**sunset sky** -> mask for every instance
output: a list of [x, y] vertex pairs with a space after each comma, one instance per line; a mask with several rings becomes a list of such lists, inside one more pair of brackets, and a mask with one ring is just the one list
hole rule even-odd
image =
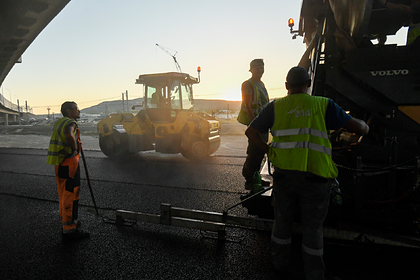
[[4, 81], [1, 90], [5, 98], [10, 99], [15, 104], [19, 98], [21, 106], [27, 101], [35, 114], [47, 114], [47, 107], [51, 107], [51, 112], [59, 112], [60, 105], [67, 100], [76, 101], [81, 109], [106, 101], [121, 99], [121, 93], [128, 90], [129, 99], [142, 97], [142, 85], [135, 85], [135, 80], [141, 74], [177, 71], [172, 57], [155, 45], [158, 44], [166, 48], [171, 54], [175, 54], [183, 72], [197, 77], [196, 67], [201, 66], [201, 83], [194, 87], [196, 99], [214, 99], [241, 100], [240, 86], [242, 82], [250, 77], [249, 62], [255, 58], [263, 58], [266, 66], [263, 80], [271, 98], [285, 96], [284, 82], [287, 71], [298, 63], [305, 49], [301, 36], [292, 41], [287, 24], [289, 17], [294, 18], [297, 27], [301, 4], [301, 0], [272, 0], [250, 1], [246, 0], [210, 1], [184, 0], [172, 1], [156, 0], [152, 1], [134, 0], [72, 0], [40, 34], [22, 56], [22, 63], [15, 65]]

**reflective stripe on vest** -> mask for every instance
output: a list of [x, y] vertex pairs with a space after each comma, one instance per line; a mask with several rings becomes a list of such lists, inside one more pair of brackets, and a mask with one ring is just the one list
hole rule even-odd
[[307, 128], [297, 128], [295, 129], [288, 129], [277, 131], [272, 132], [272, 135], [275, 136], [286, 136], [302, 134], [309, 134], [315, 136], [321, 137], [329, 140], [328, 133], [326, 132], [315, 129]]
[[328, 104], [328, 98], [311, 96], [306, 94], [293, 94], [283, 98], [277, 99], [274, 103], [275, 120], [271, 132], [273, 139], [270, 147], [269, 158], [273, 165], [281, 169], [310, 172], [316, 175], [327, 178], [335, 178], [338, 174], [337, 168], [332, 160], [332, 149], [326, 128], [325, 119], [326, 111]]
[[[64, 159], [64, 158], [69, 156], [72, 152], [71, 147], [67, 143], [65, 138], [64, 131], [65, 127], [72, 123], [78, 124], [74, 120], [67, 117], [62, 117], [64, 118], [59, 119], [54, 126], [54, 128], [49, 145], [47, 163], [53, 165], [59, 165]], [[75, 128], [74, 134], [77, 142], [78, 138], [78, 132]]]
[[327, 154], [331, 156], [332, 154], [332, 149], [324, 146], [308, 142], [289, 142], [285, 143], [272, 143], [271, 147], [281, 149], [301, 148], [311, 149], [312, 150]]

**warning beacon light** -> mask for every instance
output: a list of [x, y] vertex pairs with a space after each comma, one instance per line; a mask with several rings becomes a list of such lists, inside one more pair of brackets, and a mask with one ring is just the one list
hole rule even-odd
[[201, 68], [200, 66], [197, 67], [198, 79], [198, 84], [200, 82], [200, 78]]
[[292, 38], [292, 39], [296, 39], [297, 35], [299, 34], [296, 34], [300, 32], [297, 30], [294, 31], [293, 29], [294, 25], [294, 21], [293, 18], [289, 18], [288, 23], [288, 25], [290, 29], [290, 34], [294, 34]]
[[289, 18], [288, 23], [289, 28], [290, 26], [290, 30], [292, 33], [294, 25], [294, 21], [293, 18]]

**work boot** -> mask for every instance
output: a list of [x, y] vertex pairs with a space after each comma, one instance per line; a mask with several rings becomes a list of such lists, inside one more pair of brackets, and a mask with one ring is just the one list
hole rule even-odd
[[[81, 228], [82, 224], [80, 221], [77, 221], [76, 226], [76, 230]], [[61, 233], [64, 234], [63, 232], [63, 228], [61, 228]]]
[[76, 229], [76, 230], [70, 233], [63, 233], [62, 236], [62, 241], [65, 243], [67, 243], [79, 240], [86, 238], [87, 238], [91, 235], [89, 233], [79, 229]]
[[282, 263], [275, 259], [277, 258], [273, 257], [272, 258], [271, 260], [272, 268], [280, 278], [285, 280], [293, 278], [292, 277], [292, 273], [291, 268], [289, 262], [286, 262]]
[[248, 190], [253, 190], [253, 188], [254, 188], [252, 179], [250, 180], [246, 180], [245, 185], [245, 189]]
[[249, 193], [244, 195], [240, 195], [240, 199], [243, 200], [247, 199], [249, 197], [254, 194], [253, 193], [252, 191], [250, 192]]

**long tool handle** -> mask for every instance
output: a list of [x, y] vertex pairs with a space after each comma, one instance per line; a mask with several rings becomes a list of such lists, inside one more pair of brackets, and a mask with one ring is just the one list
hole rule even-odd
[[252, 199], [257, 196], [262, 194], [272, 189], [273, 187], [274, 186], [269, 186], [271, 187], [262, 190], [248, 197], [240, 202], [235, 204], [228, 208], [223, 211], [227, 213], [227, 211], [232, 209], [237, 206], [242, 204], [247, 201]]
[[90, 181], [88, 171], [86, 162], [82, 146], [80, 146], [81, 148], [81, 153], [84, 165], [84, 167], [88, 184], [92, 199], [95, 209], [97, 215], [99, 215], [98, 209], [96, 203], [93, 193], [93, 192]]
[[228, 208], [227, 208], [223, 211], [222, 220], [223, 223], [227, 223], [226, 222], [228, 211], [239, 205], [240, 205], [247, 201], [252, 199], [257, 196], [262, 194], [274, 188], [272, 187], [274, 186], [269, 186], [271, 187], [262, 190], [248, 197], [240, 202], [235, 204]]

